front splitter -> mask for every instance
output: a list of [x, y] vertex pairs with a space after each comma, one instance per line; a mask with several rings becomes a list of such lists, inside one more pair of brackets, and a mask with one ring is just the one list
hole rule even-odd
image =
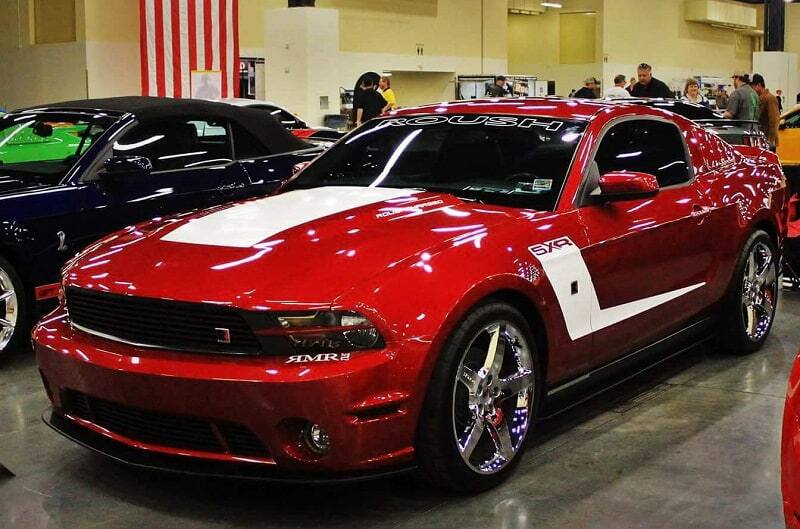
[[411, 466], [373, 472], [353, 473], [321, 473], [295, 472], [278, 469], [271, 465], [257, 464], [242, 462], [224, 462], [170, 455], [137, 449], [82, 427], [53, 409], [49, 407], [42, 415], [43, 422], [60, 434], [76, 443], [117, 462], [134, 467], [180, 474], [210, 477], [254, 480], [270, 482], [317, 484], [354, 482], [382, 478], [410, 472], [417, 467]]

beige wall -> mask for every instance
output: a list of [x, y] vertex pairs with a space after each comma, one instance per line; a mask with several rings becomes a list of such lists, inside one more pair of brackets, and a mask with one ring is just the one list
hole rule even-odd
[[785, 35], [785, 52], [800, 54], [800, 3], [786, 4]]
[[[540, 79], [556, 81], [556, 94], [566, 96], [571, 90], [582, 87], [582, 80], [589, 76], [602, 77], [602, 62], [604, 11], [604, 3], [611, 0], [562, 0], [563, 9], [547, 9], [542, 15], [508, 15], [508, 63], [509, 73], [534, 75]], [[564, 58], [571, 63], [562, 64], [561, 48], [562, 14], [596, 12], [593, 18], [595, 26], [594, 43], [595, 56], [591, 62], [583, 63], [573, 63], [576, 57], [568, 55]], [[579, 28], [569, 29], [569, 21], [565, 21], [564, 26], [569, 31], [579, 31]]]
[[[615, 74], [620, 73], [629, 77], [635, 75], [637, 65], [643, 61], [653, 65], [653, 75], [669, 84], [682, 85], [682, 80], [691, 75], [713, 75], [728, 78], [736, 70], [750, 71], [752, 67], [753, 39], [739, 32], [684, 20], [684, 0], [605, 0], [604, 52], [606, 61], [604, 65], [604, 85], [609, 87]], [[760, 12], [761, 6], [752, 6]]]
[[11, 109], [70, 99], [82, 98], [87, 96], [84, 14], [84, 0], [76, 0], [77, 42], [51, 44], [31, 45], [30, 2], [26, 0], [2, 0], [0, 4], [0, 62], [4, 76], [0, 84], [0, 107]]
[[140, 54], [139, 41], [139, 16], [138, 1], [126, 0], [85, 0], [87, 85], [89, 97], [104, 97], [141, 94]]

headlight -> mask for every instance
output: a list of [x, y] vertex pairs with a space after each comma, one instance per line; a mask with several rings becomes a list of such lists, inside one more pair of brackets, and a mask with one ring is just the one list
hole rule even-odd
[[359, 313], [346, 311], [304, 311], [273, 313], [280, 328], [268, 330], [259, 334], [273, 334], [286, 336], [297, 351], [301, 353], [342, 351], [377, 348], [384, 346], [383, 338], [377, 328], [365, 317]]

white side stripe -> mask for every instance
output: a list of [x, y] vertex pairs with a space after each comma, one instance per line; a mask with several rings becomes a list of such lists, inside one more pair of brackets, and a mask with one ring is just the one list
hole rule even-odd
[[190, 221], [164, 236], [162, 241], [219, 246], [248, 248], [288, 229], [328, 216], [364, 206], [402, 197], [409, 197], [422, 191], [404, 189], [355, 187], [323, 187], [305, 190], [300, 190], [237, 205]]
[[[567, 236], [528, 248], [539, 260], [554, 290], [563, 315], [569, 336], [573, 341], [637, 315], [684, 295], [705, 285], [705, 282], [608, 308], [600, 308], [593, 281], [579, 248]], [[577, 294], [572, 293], [572, 283], [577, 281], [578, 289]]]

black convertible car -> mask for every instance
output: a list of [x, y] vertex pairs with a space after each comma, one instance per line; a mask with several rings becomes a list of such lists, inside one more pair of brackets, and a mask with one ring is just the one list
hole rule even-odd
[[313, 159], [320, 150], [292, 135], [274, 119], [264, 119], [263, 111], [204, 101], [140, 97], [127, 97], [64, 102], [13, 112], [0, 118], [0, 353], [27, 334], [31, 320], [58, 292], [59, 269], [74, 253], [106, 233], [152, 218], [266, 194], [290, 176], [296, 164]]

